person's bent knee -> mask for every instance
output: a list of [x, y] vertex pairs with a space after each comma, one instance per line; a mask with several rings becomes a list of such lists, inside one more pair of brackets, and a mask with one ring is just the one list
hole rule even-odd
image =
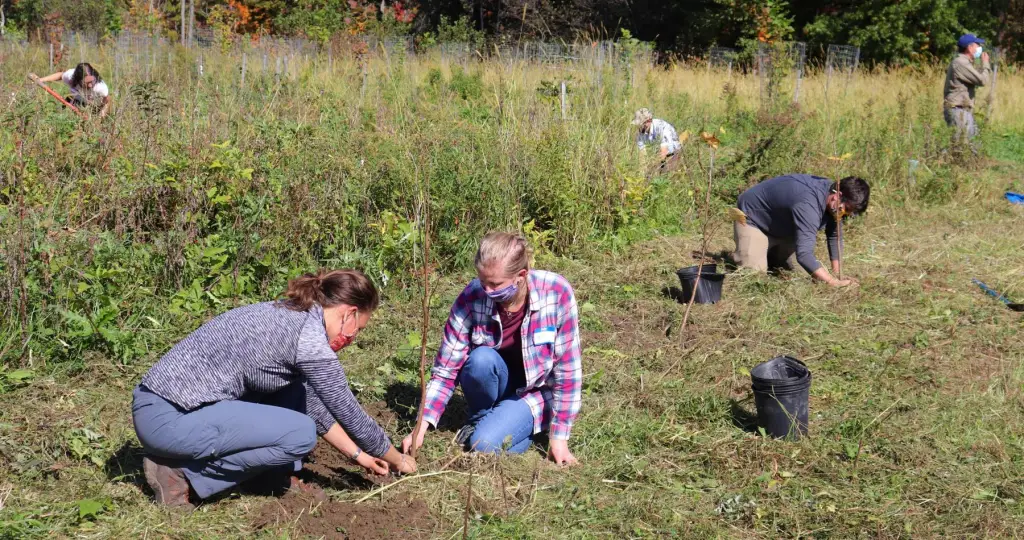
[[476, 378], [484, 375], [492, 375], [498, 363], [503, 362], [497, 351], [489, 347], [478, 347], [472, 351], [462, 369], [461, 375], [464, 377]]
[[317, 442], [317, 431], [315, 423], [311, 418], [305, 417], [295, 429], [288, 435], [283, 444], [283, 450], [296, 459], [300, 459], [311, 453]]

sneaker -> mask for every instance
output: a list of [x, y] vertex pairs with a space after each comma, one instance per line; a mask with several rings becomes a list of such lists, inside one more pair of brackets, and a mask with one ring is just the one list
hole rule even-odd
[[143, 468], [146, 481], [153, 491], [157, 502], [163, 505], [174, 507], [192, 507], [189, 497], [190, 486], [183, 472], [180, 468], [171, 467], [158, 461], [159, 458], [153, 458], [146, 456], [143, 460]]
[[466, 445], [471, 437], [475, 430], [475, 425], [469, 424], [462, 426], [458, 431], [455, 436], [455, 440], [457, 444], [462, 445]]

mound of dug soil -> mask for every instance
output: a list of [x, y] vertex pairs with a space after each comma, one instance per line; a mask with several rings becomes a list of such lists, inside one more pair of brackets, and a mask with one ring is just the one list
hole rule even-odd
[[381, 540], [395, 538], [429, 538], [434, 527], [434, 522], [425, 503], [421, 500], [400, 499], [384, 504], [367, 503], [359, 504], [326, 500], [318, 495], [290, 493], [263, 506], [253, 524], [256, 529], [288, 527], [303, 535], [319, 538], [353, 540]]
[[[330, 500], [322, 490], [310, 488], [309, 492], [290, 491], [263, 506], [251, 524], [257, 529], [270, 529], [288, 528], [306, 536], [317, 538], [355, 540], [380, 540], [394, 538], [430, 538], [435, 524], [424, 501], [405, 498], [398, 498], [386, 504], [372, 503], [357, 504]], [[312, 488], [317, 485], [339, 489], [362, 491], [393, 481], [394, 477], [371, 475], [325, 442], [319, 441], [299, 476]], [[386, 430], [397, 418], [383, 402], [367, 404], [366, 409]]]

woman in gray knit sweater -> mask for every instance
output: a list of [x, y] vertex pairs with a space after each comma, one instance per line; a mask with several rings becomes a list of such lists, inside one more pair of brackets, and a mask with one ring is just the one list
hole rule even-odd
[[[175, 506], [191, 504], [189, 491], [202, 500], [261, 473], [290, 466], [299, 471], [302, 459], [312, 451], [318, 435], [367, 470], [377, 473], [416, 471], [415, 460], [397, 451], [381, 427], [365, 413], [351, 391], [335, 352], [351, 343], [358, 332], [366, 326], [380, 299], [374, 285], [360, 271], [338, 270], [305, 275], [290, 282], [285, 300], [238, 307], [214, 318], [177, 344], [151, 368], [134, 391], [133, 416], [137, 435], [145, 451], [144, 472], [160, 503]], [[292, 488], [302, 484], [292, 475]]]

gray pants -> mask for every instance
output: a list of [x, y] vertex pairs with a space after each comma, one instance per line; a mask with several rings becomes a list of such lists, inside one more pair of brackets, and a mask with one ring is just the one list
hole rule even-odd
[[136, 432], [145, 451], [149, 454], [177, 461], [196, 494], [205, 498], [232, 487], [263, 472], [284, 466], [301, 467], [301, 459], [310, 453], [316, 444], [317, 434], [313, 420], [303, 412], [305, 405], [305, 389], [301, 383], [295, 383], [275, 394], [263, 396], [262, 403], [240, 400], [221, 401], [190, 411], [184, 411], [141, 385], [134, 389], [133, 418]]
[[977, 136], [979, 131], [973, 115], [973, 111], [959, 107], [944, 109], [944, 118], [948, 126], [955, 127], [954, 142], [967, 142]]

